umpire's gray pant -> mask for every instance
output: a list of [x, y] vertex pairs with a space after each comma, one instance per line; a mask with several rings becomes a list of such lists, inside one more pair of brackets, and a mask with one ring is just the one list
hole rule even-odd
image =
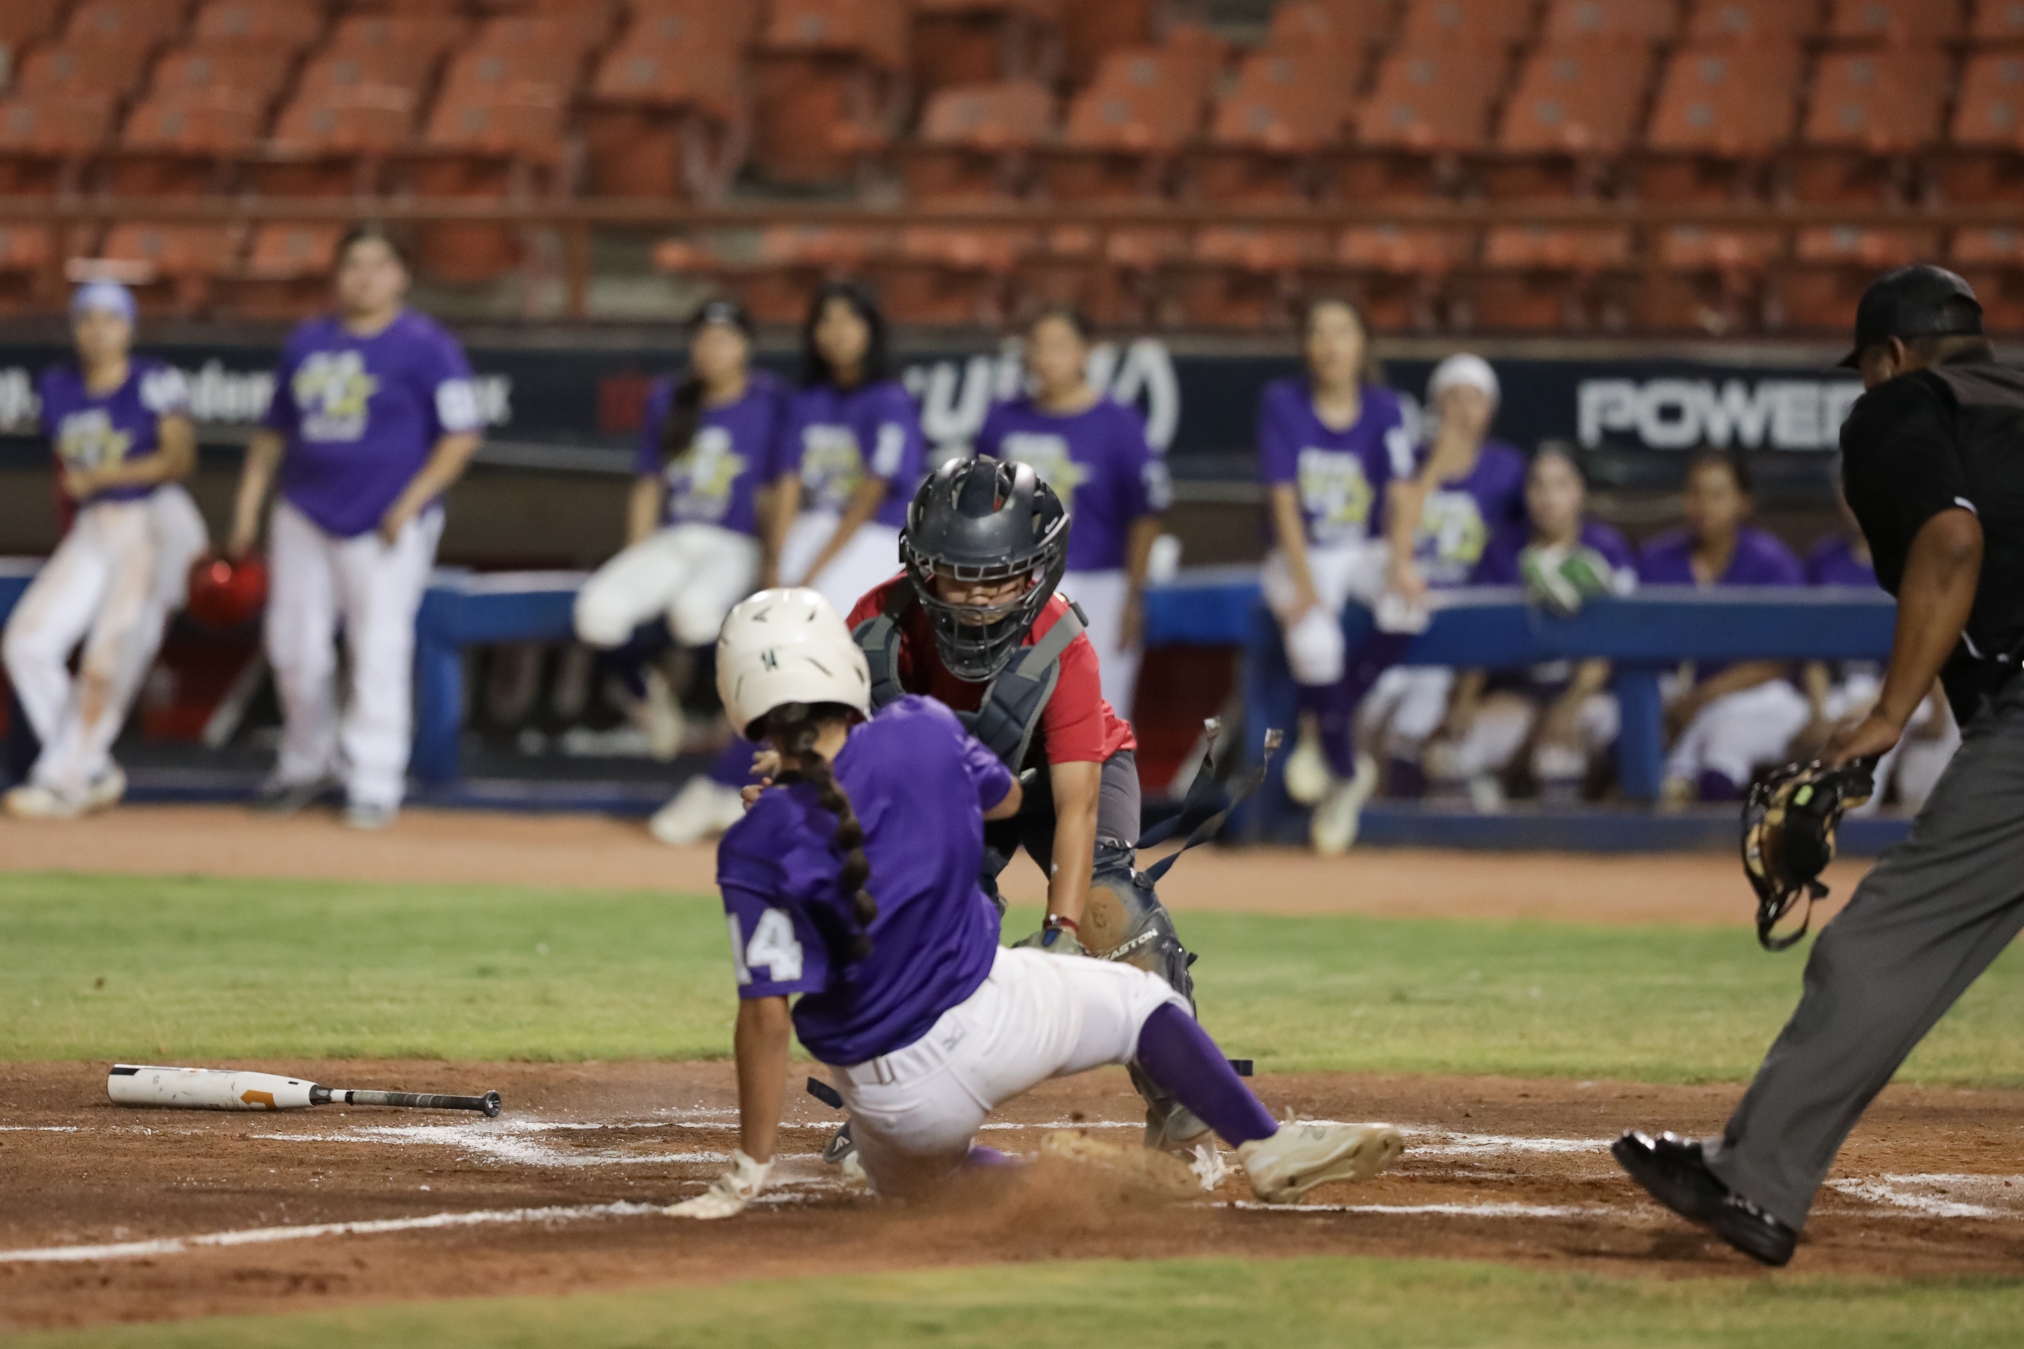
[[1847, 906], [1819, 933], [1806, 966], [1802, 1001], [1764, 1061], [1711, 1157], [1712, 1169], [1729, 1187], [1797, 1230], [1847, 1134], [1910, 1051], [2024, 926], [2024, 678], [2016, 678], [1993, 704], [1986, 700], [1903, 844], [1889, 851], [1857, 888]]

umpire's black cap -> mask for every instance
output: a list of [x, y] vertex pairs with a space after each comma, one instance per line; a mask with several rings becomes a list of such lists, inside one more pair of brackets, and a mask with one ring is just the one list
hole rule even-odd
[[1920, 264], [1897, 268], [1876, 278], [1865, 291], [1858, 305], [1854, 349], [1839, 365], [1848, 368], [1858, 368], [1861, 351], [1894, 337], [1903, 338], [1944, 335], [1980, 335], [1982, 308], [1969, 284], [1956, 273], [1936, 266]]

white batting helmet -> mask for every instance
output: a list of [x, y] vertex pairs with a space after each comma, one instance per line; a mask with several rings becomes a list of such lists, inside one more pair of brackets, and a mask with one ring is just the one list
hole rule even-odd
[[750, 735], [754, 725], [769, 712], [788, 703], [836, 703], [870, 716], [869, 674], [866, 659], [839, 613], [816, 591], [804, 588], [774, 588], [756, 593], [734, 607], [724, 621], [717, 647], [717, 687], [730, 721], [740, 733]]

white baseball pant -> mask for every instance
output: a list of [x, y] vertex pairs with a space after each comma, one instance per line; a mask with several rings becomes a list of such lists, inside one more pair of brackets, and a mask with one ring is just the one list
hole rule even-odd
[[[443, 511], [431, 508], [409, 521], [391, 547], [374, 530], [349, 539], [332, 536], [283, 499], [274, 508], [271, 527], [271, 588], [266, 623], [266, 646], [284, 708], [283, 738], [274, 776], [279, 783], [302, 784], [342, 773], [351, 804], [396, 807], [402, 801], [412, 737], [413, 661], [416, 616], [432, 566], [443, 523]], [[350, 697], [341, 720], [335, 703], [336, 631], [341, 618], [350, 658]]]
[[1099, 657], [1102, 695], [1120, 718], [1128, 722], [1131, 718], [1143, 655], [1142, 646], [1122, 647], [1121, 638], [1129, 590], [1128, 574], [1122, 569], [1066, 572], [1060, 591], [1079, 605], [1088, 623], [1088, 636]]
[[1132, 1060], [1145, 1022], [1159, 1007], [1172, 1004], [1188, 1012], [1188, 1003], [1157, 977], [1124, 963], [1052, 955], [1030, 948], [999, 948], [989, 977], [968, 1000], [944, 1013], [924, 1037], [901, 1050], [854, 1065], [831, 1067], [830, 1076], [849, 1111], [852, 1135], [873, 1186], [893, 1195], [941, 1179], [962, 1162], [978, 1128], [994, 1108], [1048, 1079]]
[[1781, 677], [1710, 701], [1690, 720], [1667, 755], [1664, 776], [1696, 783], [1704, 771], [1716, 771], [1740, 787], [1749, 783], [1757, 764], [1783, 760], [1788, 744], [1811, 720], [1811, 709], [1806, 697]]
[[[168, 615], [184, 602], [189, 566], [206, 545], [206, 527], [188, 495], [178, 484], [163, 484], [143, 500], [90, 504], [80, 510], [69, 532], [23, 596], [6, 626], [4, 661], [24, 711], [42, 746], [30, 780], [58, 794], [76, 798], [111, 768], [110, 750], [159, 647]], [[84, 643], [77, 679], [72, 680], [66, 662], [81, 639]]]
[[[1526, 743], [1545, 708], [1546, 701], [1532, 695], [1501, 693], [1486, 697], [1459, 738], [1441, 754], [1428, 758], [1428, 778], [1443, 782], [1461, 782], [1485, 773], [1503, 773]], [[1621, 714], [1614, 695], [1599, 692], [1584, 699], [1575, 713], [1576, 746], [1536, 745], [1532, 763], [1533, 776], [1542, 783], [1578, 782], [1586, 776], [1591, 759], [1618, 738]]]
[[844, 547], [811, 582], [805, 577], [809, 566], [832, 538], [841, 517], [828, 511], [807, 511], [799, 515], [792, 523], [782, 544], [780, 567], [781, 584], [789, 586], [811, 585], [845, 617], [864, 595], [894, 576], [900, 569], [898, 529], [873, 521], [863, 524]]
[[1456, 672], [1451, 668], [1435, 666], [1396, 666], [1380, 675], [1358, 711], [1361, 725], [1372, 732], [1382, 727], [1384, 751], [1387, 757], [1417, 762], [1423, 746], [1440, 728], [1446, 717]]
[[[1888, 784], [1896, 778], [1899, 808], [1910, 813], [1920, 809], [1962, 739], [1950, 711], [1929, 696], [1912, 715], [1899, 742], [1880, 759], [1874, 771], [1875, 792], [1867, 803], [1848, 812], [1852, 815], [1874, 814], [1881, 808]], [[1868, 712], [1881, 692], [1881, 678], [1876, 674], [1864, 672], [1848, 675], [1830, 689], [1823, 711], [1829, 720], [1838, 721]], [[1945, 724], [1936, 726], [1936, 717]]]
[[1347, 651], [1341, 623], [1341, 611], [1352, 598], [1380, 615], [1379, 627], [1407, 632], [1425, 627], [1424, 615], [1389, 614], [1383, 604], [1389, 584], [1389, 546], [1384, 540], [1367, 540], [1354, 544], [1307, 547], [1308, 566], [1318, 604], [1287, 622], [1295, 601], [1291, 571], [1283, 551], [1275, 548], [1267, 555], [1260, 576], [1266, 603], [1279, 615], [1290, 668], [1296, 681], [1305, 685], [1329, 686], [1343, 678]]
[[759, 570], [760, 544], [754, 537], [710, 524], [688, 523], [660, 529], [612, 558], [587, 579], [574, 604], [574, 622], [579, 639], [592, 646], [608, 648], [624, 645], [639, 624], [663, 613], [677, 642], [689, 647], [713, 644], [730, 609], [753, 591]]

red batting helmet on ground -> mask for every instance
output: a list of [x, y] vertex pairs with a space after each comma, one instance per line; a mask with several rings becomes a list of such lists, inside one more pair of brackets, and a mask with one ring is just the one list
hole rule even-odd
[[194, 563], [189, 576], [186, 612], [193, 621], [206, 628], [223, 629], [237, 627], [258, 617], [263, 611], [268, 593], [268, 573], [266, 563], [256, 556], [233, 560], [206, 554]]

